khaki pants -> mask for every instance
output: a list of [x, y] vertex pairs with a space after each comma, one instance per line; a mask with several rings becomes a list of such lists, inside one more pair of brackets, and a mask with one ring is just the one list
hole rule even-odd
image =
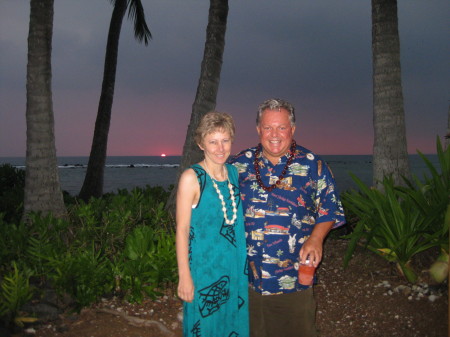
[[249, 293], [250, 337], [318, 337], [315, 325], [315, 319], [316, 303], [313, 294], [313, 288], [292, 293], [277, 295], [267, 295], [263, 296], [250, 288]]

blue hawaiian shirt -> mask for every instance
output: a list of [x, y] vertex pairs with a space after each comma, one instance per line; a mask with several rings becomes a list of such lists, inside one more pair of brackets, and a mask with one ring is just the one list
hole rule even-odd
[[[269, 193], [258, 185], [254, 165], [256, 147], [245, 150], [234, 157], [231, 162], [238, 170], [241, 196], [245, 215], [245, 220], [249, 274], [249, 282], [254, 290], [265, 295], [277, 294], [293, 292], [309, 288], [297, 282], [298, 275], [299, 253], [301, 247], [311, 234], [316, 223], [334, 221], [333, 229], [345, 223], [344, 213], [332, 173], [327, 164], [318, 156], [303, 147], [297, 145], [295, 155], [279, 185]], [[284, 169], [290, 153], [286, 153], [275, 166], [260, 153], [258, 160], [261, 178], [264, 185], [268, 187], [277, 181]]]

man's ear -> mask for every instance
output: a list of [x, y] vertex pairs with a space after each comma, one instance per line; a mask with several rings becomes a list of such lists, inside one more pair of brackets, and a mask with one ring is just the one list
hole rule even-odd
[[261, 134], [260, 127], [258, 126], [256, 126], [256, 129], [259, 137]]

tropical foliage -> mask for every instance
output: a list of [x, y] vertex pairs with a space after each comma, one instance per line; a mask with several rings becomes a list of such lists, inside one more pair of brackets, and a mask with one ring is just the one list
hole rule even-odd
[[90, 202], [77, 201], [69, 206], [69, 219], [59, 219], [49, 215], [31, 214], [27, 224], [7, 222], [0, 212], [0, 297], [2, 304], [0, 308], [0, 318], [8, 322], [14, 321], [18, 322], [25, 317], [20, 311], [23, 304], [39, 294], [39, 289], [43, 284], [50, 285], [61, 295], [69, 295], [75, 302], [75, 309], [79, 309], [96, 301], [102, 296], [110, 294], [123, 297], [132, 302], [140, 302], [147, 296], [154, 298], [160, 294], [158, 289], [169, 286], [177, 281], [177, 270], [175, 248], [175, 238], [171, 216], [164, 209], [169, 193], [160, 187], [135, 188], [131, 191], [122, 190], [115, 194], [108, 194], [98, 199], [92, 198]]
[[21, 317], [19, 313], [21, 306], [31, 299], [33, 291], [29, 284], [29, 279], [26, 271], [19, 271], [19, 270], [14, 262], [12, 264], [12, 269], [9, 273], [5, 275], [1, 283], [0, 302], [0, 317], [5, 317], [10, 320], [13, 319], [18, 326], [23, 326], [23, 322], [30, 322], [36, 320], [29, 317]]
[[381, 189], [369, 188], [356, 177], [351, 175], [359, 187], [359, 191], [353, 190], [344, 194], [343, 199], [344, 206], [358, 217], [358, 221], [352, 233], [348, 236], [350, 243], [345, 259], [345, 265], [347, 265], [358, 243], [363, 243], [365, 247], [379, 254], [388, 260], [396, 263], [399, 269], [409, 282], [416, 282], [417, 275], [412, 265], [412, 258], [417, 254], [425, 251], [433, 247], [440, 247], [448, 256], [449, 246], [449, 224], [445, 217], [450, 200], [450, 148], [444, 151], [438, 138], [437, 143], [437, 150], [440, 167], [440, 171], [422, 154], [420, 154], [427, 166], [431, 175], [425, 175], [422, 181], [415, 176], [414, 181], [405, 179], [407, 186], [397, 186], [389, 176], [385, 178]]
[[24, 189], [25, 181], [25, 171], [14, 167], [9, 164], [0, 165], [0, 213], [3, 213], [5, 221], [10, 221], [12, 222], [19, 221], [23, 210]]

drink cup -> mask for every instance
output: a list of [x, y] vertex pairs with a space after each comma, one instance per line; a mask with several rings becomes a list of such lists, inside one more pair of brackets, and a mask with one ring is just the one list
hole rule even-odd
[[315, 268], [316, 269], [313, 265], [309, 260], [306, 260], [306, 263], [300, 263], [298, 271], [298, 280], [299, 284], [307, 286], [312, 286], [315, 272]]

